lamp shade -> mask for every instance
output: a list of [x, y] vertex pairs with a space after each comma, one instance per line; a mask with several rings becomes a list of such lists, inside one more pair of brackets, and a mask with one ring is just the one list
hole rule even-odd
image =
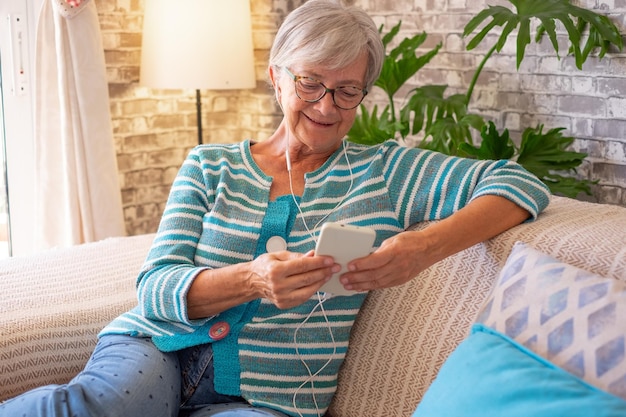
[[234, 89], [253, 88], [256, 84], [255, 77], [249, 0], [145, 0], [145, 8], [140, 72], [140, 83], [149, 87], [170, 89]]

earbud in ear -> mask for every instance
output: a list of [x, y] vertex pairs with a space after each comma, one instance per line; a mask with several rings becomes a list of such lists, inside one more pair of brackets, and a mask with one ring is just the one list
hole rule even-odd
[[288, 145], [287, 146], [285, 151], [286, 157], [287, 172], [291, 172], [291, 163]]

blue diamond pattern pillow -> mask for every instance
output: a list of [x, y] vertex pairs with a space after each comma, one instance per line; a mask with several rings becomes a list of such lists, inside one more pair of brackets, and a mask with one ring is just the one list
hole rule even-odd
[[601, 277], [567, 264], [519, 242], [514, 247], [499, 277], [496, 287], [479, 313], [477, 321], [506, 335], [542, 357], [589, 383], [626, 400], [626, 284], [614, 279]]

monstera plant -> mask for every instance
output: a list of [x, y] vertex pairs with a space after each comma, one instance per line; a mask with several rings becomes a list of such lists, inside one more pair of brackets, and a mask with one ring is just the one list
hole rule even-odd
[[[495, 124], [470, 111], [474, 87], [487, 61], [496, 53], [501, 51], [510, 37], [516, 35], [516, 60], [518, 70], [524, 58], [527, 46], [532, 42], [531, 29], [534, 20], [538, 23], [533, 40], [538, 43], [546, 35], [557, 56], [561, 55], [557, 30], [559, 22], [564, 29], [569, 43], [567, 53], [573, 55], [579, 70], [592, 52], [601, 58], [613, 47], [621, 51], [623, 47], [622, 38], [617, 28], [607, 17], [574, 5], [568, 0], [508, 0], [515, 10], [500, 6], [489, 6], [477, 14], [464, 28], [463, 37], [472, 37], [467, 44], [468, 51], [477, 48], [494, 29], [499, 31], [496, 43], [490, 47], [477, 68], [465, 94], [446, 94], [447, 85], [427, 85], [411, 89], [406, 97], [397, 97], [401, 91], [406, 94], [405, 84], [439, 52], [441, 44], [422, 55], [416, 55], [417, 49], [423, 45], [427, 37], [425, 32], [402, 40], [396, 47], [387, 52], [381, 74], [375, 85], [387, 95], [388, 102], [382, 110], [375, 106], [369, 111], [363, 104], [348, 137], [352, 141], [368, 144], [376, 144], [392, 138], [423, 137], [418, 146], [449, 154], [484, 159], [513, 159], [540, 178], [554, 193], [574, 197], [581, 192], [590, 194], [593, 181], [575, 178], [576, 171], [588, 154], [568, 150], [575, 138], [563, 135], [565, 129], [560, 127], [546, 129], [542, 124], [526, 128], [522, 133], [519, 147], [510, 137], [508, 129], [498, 130]], [[401, 21], [382, 37], [386, 50], [399, 32]], [[404, 102], [401, 108], [396, 109], [396, 102]], [[474, 142], [480, 136], [479, 144]]]

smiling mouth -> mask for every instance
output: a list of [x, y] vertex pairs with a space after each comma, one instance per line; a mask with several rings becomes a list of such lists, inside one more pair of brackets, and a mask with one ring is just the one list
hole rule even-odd
[[327, 123], [318, 121], [314, 119], [303, 113], [306, 118], [316, 124], [323, 126], [331, 126], [335, 123]]

